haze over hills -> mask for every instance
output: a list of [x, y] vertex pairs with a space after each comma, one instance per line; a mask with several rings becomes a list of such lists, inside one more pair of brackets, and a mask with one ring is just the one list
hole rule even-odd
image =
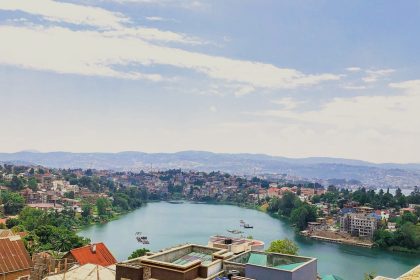
[[21, 164], [37, 164], [49, 167], [60, 168], [87, 168], [137, 171], [141, 170], [178, 168], [205, 171], [221, 171], [239, 174], [257, 174], [268, 173], [294, 175], [306, 178], [358, 180], [365, 184], [373, 186], [393, 186], [412, 187], [420, 184], [420, 164], [396, 164], [392, 163], [378, 164], [357, 160], [321, 157], [314, 157], [297, 159], [259, 154], [231, 154], [196, 151], [186, 151], [174, 153], [147, 153], [130, 151], [117, 153], [86, 153], [52, 152], [44, 153], [33, 151], [25, 151], [14, 153], [0, 153], [0, 161]]

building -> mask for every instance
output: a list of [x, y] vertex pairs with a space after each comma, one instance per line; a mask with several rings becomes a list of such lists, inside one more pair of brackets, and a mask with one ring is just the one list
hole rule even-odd
[[420, 265], [417, 265], [417, 266], [395, 279], [382, 276], [378, 276], [373, 279], [375, 280], [416, 280], [420, 279]]
[[196, 245], [185, 245], [151, 255], [130, 260], [116, 264], [116, 280], [126, 280], [128, 279], [135, 280], [211, 280], [223, 274], [223, 260], [232, 256], [234, 254], [224, 249], [220, 249]]
[[243, 252], [252, 250], [256, 251], [260, 251], [264, 250], [264, 242], [257, 240], [242, 238], [235, 238], [217, 235], [210, 237], [208, 244], [209, 247], [224, 249], [235, 254], [243, 253]]
[[116, 259], [105, 245], [104, 243], [97, 243], [93, 244], [78, 248], [72, 250], [63, 257], [67, 258], [69, 262], [74, 262], [80, 264], [78, 265], [93, 264], [100, 265], [106, 267], [111, 266], [117, 263]]
[[366, 237], [372, 238], [375, 231], [376, 231], [378, 224], [378, 220], [370, 215], [361, 213], [350, 213], [340, 217], [340, 231], [349, 233], [353, 235], [353, 236]]
[[6, 237], [0, 238], [0, 279], [5, 280], [13, 280], [17, 279], [24, 280], [29, 280], [30, 275], [32, 267], [33, 267], [31, 259], [28, 253], [20, 236], [18, 235], [11, 236], [7, 235]]
[[111, 269], [98, 265], [92, 264], [86, 264], [81, 266], [76, 266], [63, 273], [49, 276], [45, 277], [44, 280], [62, 280], [64, 279], [69, 280], [81, 280], [79, 279], [88, 280], [115, 280], [115, 272]]
[[[118, 263], [116, 267], [116, 280], [202, 280], [225, 279], [226, 276], [234, 276], [230, 279], [243, 280], [317, 280], [317, 260], [313, 258], [304, 257], [273, 253], [267, 253], [260, 251], [246, 251], [236, 255], [224, 248], [222, 249], [196, 245], [186, 245], [166, 250], [162, 252]], [[208, 243], [217, 244], [219, 240], [212, 240]]]
[[255, 280], [317, 280], [317, 260], [313, 258], [289, 255], [256, 251], [249, 251], [235, 256], [225, 261], [224, 262], [224, 269], [227, 274], [235, 272], [235, 275]]

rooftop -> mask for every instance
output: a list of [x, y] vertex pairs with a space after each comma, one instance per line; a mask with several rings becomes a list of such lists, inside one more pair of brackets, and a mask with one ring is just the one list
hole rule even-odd
[[274, 253], [270, 253], [256, 251], [246, 252], [227, 260], [232, 263], [247, 264], [261, 266], [270, 268], [275, 269], [287, 271], [293, 271], [306, 264], [311, 262], [315, 260], [314, 258], [305, 257], [289, 255]]
[[104, 243], [97, 243], [82, 247], [71, 250], [69, 254], [73, 256], [80, 265], [88, 264], [88, 263], [100, 265], [105, 266], [109, 266], [118, 262], [115, 258], [105, 245]]
[[9, 236], [0, 239], [0, 275], [14, 271], [29, 269], [32, 267], [32, 262], [28, 253], [24, 245], [24, 244], [19, 235]]
[[46, 277], [45, 280], [60, 280], [64, 279], [71, 280], [71, 279], [78, 280], [95, 280], [99, 279], [108, 280], [115, 280], [115, 271], [99, 265], [91, 264], [85, 264], [85, 265], [73, 267], [65, 273], [61, 274], [58, 274]]

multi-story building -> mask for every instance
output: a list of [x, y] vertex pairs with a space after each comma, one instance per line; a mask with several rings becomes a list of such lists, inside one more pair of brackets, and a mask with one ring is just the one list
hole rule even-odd
[[247, 251], [240, 254], [236, 255], [226, 249], [221, 249], [195, 245], [185, 245], [155, 254], [130, 260], [117, 264], [116, 269], [116, 280], [211, 280], [216, 279], [221, 276], [235, 276], [231, 279], [268, 280], [317, 280], [317, 260], [313, 258], [255, 251]]
[[242, 277], [246, 277], [246, 279], [259, 280], [317, 280], [317, 260], [313, 258], [281, 254], [256, 251], [248, 251], [224, 261], [224, 269], [226, 274], [237, 275]]
[[211, 236], [207, 245], [214, 248], [225, 249], [232, 253], [237, 254], [252, 250], [256, 251], [260, 251], [264, 250], [264, 242], [257, 240], [242, 238], [235, 238], [217, 235], [215, 236]]
[[377, 219], [369, 215], [361, 213], [350, 213], [340, 217], [340, 231], [349, 233], [355, 236], [372, 238], [374, 233], [377, 229], [378, 223]]
[[116, 280], [169, 280], [211, 280], [223, 274], [223, 260], [234, 255], [226, 250], [196, 245], [184, 245], [155, 254], [130, 260], [117, 264], [116, 269]]

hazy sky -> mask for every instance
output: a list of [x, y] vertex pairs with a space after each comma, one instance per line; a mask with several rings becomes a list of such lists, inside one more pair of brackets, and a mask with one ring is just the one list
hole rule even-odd
[[11, 152], [28, 149], [36, 149], [41, 151], [110, 152], [133, 150], [149, 152], [170, 152], [184, 150], [261, 153], [293, 157], [326, 156], [362, 159], [377, 162], [420, 162], [420, 1], [366, 0], [341, 1], [311, 0], [254, 0], [183, 1], [179, 0], [83, 0], [62, 1], [41, 0], [0, 0], [0, 151]]

